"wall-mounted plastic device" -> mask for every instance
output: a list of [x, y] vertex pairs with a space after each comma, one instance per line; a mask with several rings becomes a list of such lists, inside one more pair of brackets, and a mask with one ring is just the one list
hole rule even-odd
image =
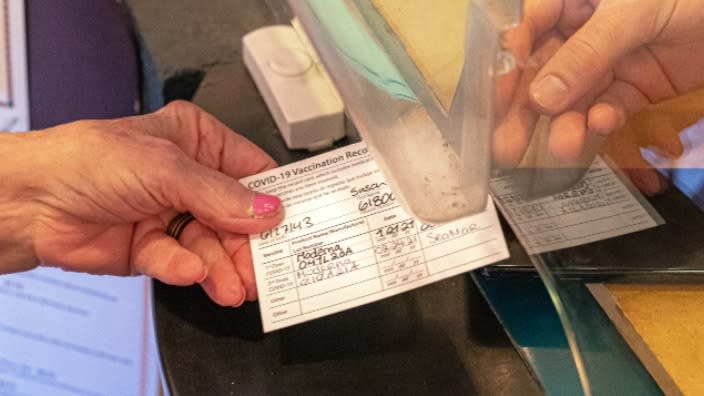
[[277, 25], [260, 28], [246, 35], [243, 39], [243, 53], [244, 61], [271, 113], [288, 148], [314, 151], [330, 147], [335, 141], [345, 137], [344, 114], [343, 103], [321, 64], [304, 38], [290, 25]]

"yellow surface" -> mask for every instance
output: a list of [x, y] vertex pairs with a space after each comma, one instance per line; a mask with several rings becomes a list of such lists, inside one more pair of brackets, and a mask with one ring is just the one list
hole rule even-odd
[[686, 395], [704, 395], [704, 285], [622, 285], [612, 284], [607, 286], [623, 316], [627, 319], [645, 344], [679, 388]]
[[374, 5], [395, 33], [439, 100], [446, 110], [449, 110], [459, 81], [464, 60], [464, 38], [466, 15], [469, 0], [445, 0], [433, 2], [426, 0], [373, 0]]
[[[648, 166], [642, 158], [639, 147], [657, 146], [661, 144], [665, 147], [678, 147], [677, 142], [682, 141], [678, 133], [694, 124], [704, 116], [704, 88], [686, 95], [680, 96], [656, 105], [648, 107], [629, 119], [628, 123], [620, 130], [613, 133], [606, 142], [605, 151], [621, 168], [629, 168], [634, 169], [643, 168]], [[684, 147], [688, 147], [685, 142]]]

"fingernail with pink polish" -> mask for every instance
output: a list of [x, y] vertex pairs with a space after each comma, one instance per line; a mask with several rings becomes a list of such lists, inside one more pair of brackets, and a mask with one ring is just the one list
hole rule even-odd
[[264, 194], [256, 193], [254, 196], [249, 212], [250, 217], [257, 218], [268, 217], [272, 217], [276, 215], [281, 208], [281, 201], [278, 197]]

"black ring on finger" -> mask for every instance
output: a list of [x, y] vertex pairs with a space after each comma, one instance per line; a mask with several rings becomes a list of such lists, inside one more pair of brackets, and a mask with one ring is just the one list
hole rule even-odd
[[184, 212], [178, 214], [171, 220], [166, 229], [165, 233], [178, 241], [183, 231], [188, 224], [195, 219], [190, 212]]

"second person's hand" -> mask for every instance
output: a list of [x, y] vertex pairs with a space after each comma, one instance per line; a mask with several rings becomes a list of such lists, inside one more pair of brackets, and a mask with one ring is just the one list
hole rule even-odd
[[[506, 35], [506, 45], [517, 57], [520, 74], [509, 80], [514, 82], [500, 92], [499, 107], [504, 109], [494, 138], [494, 153], [497, 163], [502, 166], [516, 166], [521, 159], [530, 141], [537, 119], [541, 114], [551, 116], [549, 147], [553, 155], [567, 166], [579, 160], [586, 141], [590, 139], [598, 141], [623, 125], [628, 117], [647, 106], [691, 91], [703, 85], [704, 79], [701, 69], [704, 64], [704, 12], [698, 0], [526, 0], [524, 20], [518, 27]], [[677, 156], [682, 150], [678, 145], [669, 144], [670, 155]]]

